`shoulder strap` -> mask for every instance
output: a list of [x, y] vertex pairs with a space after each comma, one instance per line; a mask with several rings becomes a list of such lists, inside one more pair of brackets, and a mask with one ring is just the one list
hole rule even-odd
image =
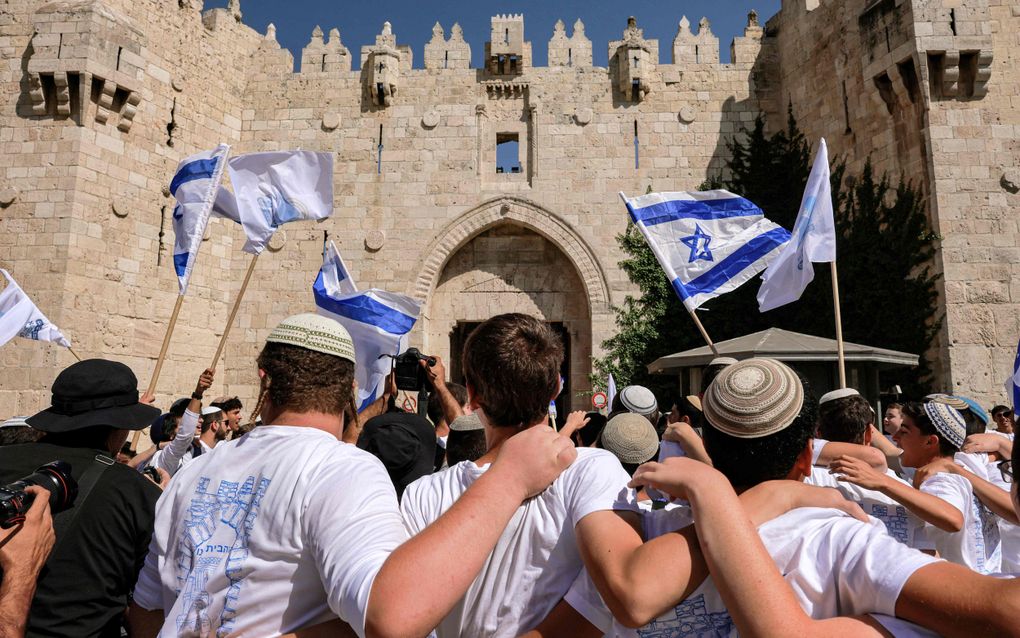
[[72, 509], [67, 515], [54, 517], [53, 526], [56, 539], [56, 543], [51, 553], [54, 554], [66, 537], [66, 533], [77, 520], [90, 493], [98, 480], [116, 461], [102, 454], [97, 454], [88, 468], [82, 475], [78, 485], [78, 495]]

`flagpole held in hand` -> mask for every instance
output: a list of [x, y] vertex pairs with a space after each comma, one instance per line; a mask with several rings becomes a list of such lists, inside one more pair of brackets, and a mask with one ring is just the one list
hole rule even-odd
[[252, 255], [250, 263], [229, 315], [220, 341], [209, 369], [215, 370], [223, 350], [231, 328], [233, 324], [238, 310], [252, 275], [260, 253]]
[[834, 308], [837, 348], [838, 368], [840, 389], [846, 388], [846, 379], [844, 353], [844, 346], [841, 323], [841, 317], [838, 282], [837, 269], [835, 261], [831, 261], [830, 264]]

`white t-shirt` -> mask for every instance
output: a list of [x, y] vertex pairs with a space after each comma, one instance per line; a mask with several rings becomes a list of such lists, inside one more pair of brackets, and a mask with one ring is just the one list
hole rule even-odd
[[929, 524], [926, 527], [927, 536], [934, 544], [940, 555], [947, 560], [964, 565], [981, 574], [1001, 572], [1001, 546], [997, 518], [983, 506], [974, 494], [970, 482], [962, 476], [946, 473], [937, 473], [925, 480], [918, 488], [923, 492], [936, 496], [949, 503], [962, 513], [964, 520], [962, 529], [958, 532], [948, 532]]
[[277, 635], [339, 616], [363, 636], [368, 597], [375, 577], [388, 555], [407, 538], [391, 481], [381, 463], [373, 456], [322, 431], [306, 427], [261, 426], [237, 440], [223, 443], [180, 468], [157, 504], [154, 535], [135, 590], [135, 602], [145, 609], [163, 609], [167, 618], [160, 636]]
[[[615, 456], [605, 450], [579, 447], [577, 460], [556, 479], [550, 487], [518, 508], [474, 582], [437, 628], [439, 638], [459, 636], [477, 638], [514, 637], [537, 626], [564, 596], [583, 567], [574, 530], [579, 521], [590, 513], [607, 510], [635, 510], [633, 491], [626, 487], [629, 477]], [[414, 535], [441, 516], [490, 466], [477, 467], [472, 461], [464, 461], [438, 473], [423, 477], [409, 485], [402, 496], [400, 507], [408, 532]]]
[[[163, 469], [172, 477], [182, 467], [185, 461], [191, 458], [191, 446], [199, 419], [199, 415], [186, 409], [179, 422], [176, 437], [166, 445], [157, 451], [144, 467], [152, 466]], [[138, 469], [143, 470], [144, 466]]]
[[[902, 544], [887, 534], [883, 525], [873, 519], [871, 524], [863, 523], [838, 510], [800, 507], [758, 527], [762, 540], [805, 612], [814, 619], [823, 619], [843, 615], [878, 614], [895, 616], [895, 604], [905, 583], [916, 570], [938, 560]], [[591, 611], [594, 587], [589, 579], [578, 579], [573, 590], [566, 597], [568, 603], [608, 635], [623, 638], [681, 636], [730, 636], [736, 634], [735, 626], [710, 576], [689, 597], [654, 621], [636, 631], [613, 622], [607, 631], [604, 616]], [[681, 529], [691, 523], [689, 510], [675, 509], [651, 513], [664, 520], [657, 521], [654, 533]]]
[[[846, 481], [840, 481], [826, 468], [814, 466], [810, 476], [806, 478], [805, 483], [818, 486], [835, 488], [841, 492], [845, 498], [857, 502], [867, 514], [876, 518], [882, 522], [891, 536], [901, 542], [917, 549], [935, 549], [930, 541], [925, 540], [923, 531], [925, 523], [900, 503], [880, 492], [866, 489]], [[887, 469], [886, 474], [898, 482], [907, 484], [892, 471]]]
[[[997, 466], [997, 461], [989, 461], [989, 455], [984, 453], [961, 453], [954, 455], [955, 462], [1007, 492], [1010, 491], [1012, 482], [1003, 480], [1002, 475]], [[1002, 571], [1008, 573], [1020, 573], [1020, 527], [996, 516], [1000, 533], [1001, 549]], [[1002, 436], [1012, 436], [998, 432]]]

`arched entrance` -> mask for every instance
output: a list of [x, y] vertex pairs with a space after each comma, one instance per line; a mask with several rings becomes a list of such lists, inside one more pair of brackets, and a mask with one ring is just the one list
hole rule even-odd
[[503, 198], [485, 203], [462, 216], [443, 232], [429, 249], [413, 294], [424, 302], [421, 325], [424, 351], [441, 355], [448, 362], [452, 380], [460, 381], [459, 353], [471, 328], [489, 317], [506, 312], [523, 312], [548, 322], [563, 338], [567, 356], [564, 365], [565, 390], [557, 404], [561, 417], [570, 409], [586, 409], [590, 404], [590, 375], [593, 343], [593, 320], [604, 321], [610, 313], [605, 279], [591, 251], [562, 220], [524, 200]]

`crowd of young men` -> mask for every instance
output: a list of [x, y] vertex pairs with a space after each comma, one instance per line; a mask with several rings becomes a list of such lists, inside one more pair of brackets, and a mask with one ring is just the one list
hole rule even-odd
[[[205, 370], [192, 396], [163, 415], [139, 402], [135, 376], [121, 364], [97, 360], [75, 364], [57, 376], [52, 407], [26, 421], [46, 434], [40, 442], [0, 447], [0, 476], [7, 484], [45, 461], [73, 457], [75, 478], [89, 489], [72, 509], [54, 516], [55, 546], [43, 499], [37, 499], [19, 531], [0, 546], [0, 635], [27, 610], [28, 635], [116, 636], [124, 623], [129, 636], [488, 636], [971, 635], [1020, 635], [1020, 581], [1015, 580], [1020, 497], [1012, 480], [1012, 433], [979, 433], [980, 407], [945, 394], [898, 406], [884, 420], [895, 446], [876, 429], [877, 414], [851, 389], [816, 398], [806, 381], [783, 363], [767, 359], [716, 362], [702, 397], [683, 397], [661, 418], [654, 395], [636, 386], [625, 388], [596, 437], [589, 439], [582, 413], [571, 414], [566, 434], [548, 427], [549, 400], [559, 395], [563, 345], [546, 323], [518, 313], [495, 316], [475, 329], [464, 346], [465, 399], [447, 383], [442, 365], [428, 371], [436, 395], [430, 432], [414, 419], [388, 413], [362, 424], [353, 412], [355, 345], [340, 323], [315, 314], [288, 317], [271, 332], [257, 360], [260, 392], [249, 433], [225, 439], [240, 426], [240, 403], [203, 404], [214, 374]], [[127, 432], [153, 423], [155, 449], [123, 465], [104, 462], [124, 444]], [[154, 467], [164, 492], [140, 472]]]

